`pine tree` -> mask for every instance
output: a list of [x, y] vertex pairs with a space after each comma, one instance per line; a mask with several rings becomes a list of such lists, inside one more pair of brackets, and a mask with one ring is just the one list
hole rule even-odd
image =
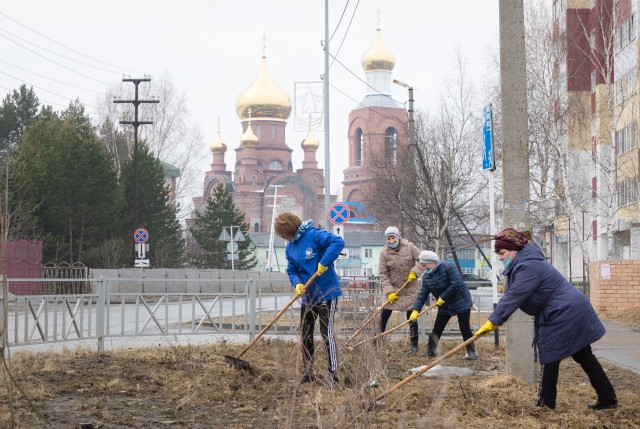
[[[151, 154], [147, 145], [143, 142], [138, 145], [138, 173], [137, 177], [138, 223], [135, 227], [144, 227], [150, 235], [148, 243], [150, 248], [148, 256], [152, 268], [175, 268], [182, 267], [185, 259], [185, 242], [180, 224], [177, 218], [176, 210], [173, 206], [169, 187], [165, 184], [164, 171], [160, 161]], [[127, 243], [133, 245], [132, 214], [132, 191], [133, 159], [128, 159], [122, 167], [121, 180], [128, 205], [125, 209], [130, 219], [125, 234]]]
[[[246, 240], [238, 243], [238, 259], [234, 261], [234, 268], [240, 270], [248, 270], [258, 265], [254, 253], [254, 247], [249, 238], [248, 232], [249, 228], [245, 220], [245, 216], [235, 205], [231, 196], [223, 184], [218, 184], [209, 198], [204, 213], [197, 213], [194, 222], [191, 233], [200, 248], [198, 253], [191, 255], [192, 263], [199, 268], [231, 268], [231, 262], [227, 257], [227, 241], [220, 241], [219, 238], [225, 227], [239, 227]], [[236, 234], [237, 228], [233, 228], [233, 234]]]

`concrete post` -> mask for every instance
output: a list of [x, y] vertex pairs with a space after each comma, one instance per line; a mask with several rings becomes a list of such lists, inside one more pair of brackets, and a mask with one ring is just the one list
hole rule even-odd
[[[527, 92], [525, 53], [525, 40], [523, 0], [500, 0], [499, 5], [500, 49], [500, 70], [502, 113], [503, 147], [502, 156], [504, 213], [503, 226], [521, 230], [530, 230], [528, 139]], [[507, 368], [512, 374], [525, 380], [531, 384], [535, 384], [535, 371], [532, 346], [534, 329], [532, 318], [519, 310], [511, 316], [506, 326], [506, 350]]]

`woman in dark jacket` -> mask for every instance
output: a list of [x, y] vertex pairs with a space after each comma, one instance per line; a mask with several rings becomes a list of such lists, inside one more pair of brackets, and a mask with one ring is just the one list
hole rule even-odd
[[[440, 261], [438, 255], [431, 251], [421, 251], [419, 261], [426, 270], [422, 278], [422, 284], [413, 308], [410, 320], [417, 320], [419, 313], [427, 300], [430, 293], [438, 300], [438, 311], [431, 334], [428, 341], [426, 356], [434, 357], [440, 337], [451, 317], [455, 315], [458, 317], [458, 323], [464, 340], [471, 338], [470, 317], [472, 302], [471, 296], [457, 268], [451, 262]], [[465, 359], [473, 360], [477, 358], [474, 345], [470, 344], [467, 348]]]
[[495, 237], [495, 250], [505, 267], [504, 275], [507, 279], [507, 287], [504, 294], [486, 323], [477, 331], [476, 335], [486, 334], [500, 326], [519, 308], [524, 312], [535, 317], [535, 342], [542, 367], [542, 375], [536, 405], [555, 408], [557, 392], [556, 387], [560, 362], [564, 358], [571, 356], [584, 370], [597, 394], [597, 402], [587, 405], [591, 409], [603, 409], [617, 407], [618, 403], [613, 387], [599, 362], [592, 352], [591, 345], [605, 334], [605, 329], [587, 298], [564, 278], [561, 273], [544, 260], [544, 255], [538, 246], [529, 242], [523, 233], [507, 228]]

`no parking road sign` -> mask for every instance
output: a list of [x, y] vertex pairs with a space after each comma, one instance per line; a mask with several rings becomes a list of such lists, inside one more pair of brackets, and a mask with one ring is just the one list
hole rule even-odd
[[149, 235], [146, 229], [142, 228], [138, 228], [134, 233], [134, 241], [137, 243], [146, 243], [149, 237]]
[[345, 204], [341, 203], [336, 203], [331, 205], [328, 212], [329, 220], [334, 224], [343, 224], [347, 223], [350, 217], [350, 210]]

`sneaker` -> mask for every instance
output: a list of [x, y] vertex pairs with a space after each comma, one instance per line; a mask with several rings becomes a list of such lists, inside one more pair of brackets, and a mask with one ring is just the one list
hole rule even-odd
[[476, 360], [478, 356], [477, 356], [476, 352], [472, 352], [465, 354], [464, 359], [467, 360]]
[[610, 409], [615, 408], [619, 406], [618, 400], [615, 397], [613, 400], [600, 402], [599, 400], [594, 403], [592, 403], [588, 404], [588, 408], [594, 410]]
[[341, 382], [339, 376], [335, 373], [330, 373], [330, 382], [335, 383]]
[[418, 349], [418, 347], [414, 345], [410, 346], [410, 349], [408, 353], [410, 355], [415, 355], [417, 353]]

